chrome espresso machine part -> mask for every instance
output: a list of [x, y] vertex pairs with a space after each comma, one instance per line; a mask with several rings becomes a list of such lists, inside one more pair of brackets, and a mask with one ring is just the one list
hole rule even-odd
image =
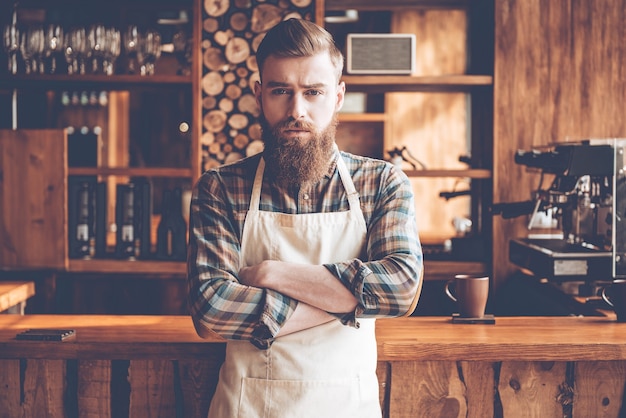
[[[541, 184], [547, 177], [554, 177], [548, 188], [538, 187], [531, 201], [493, 204], [492, 213], [502, 215], [505, 219], [530, 214], [529, 229], [540, 212], [552, 213], [557, 220], [561, 234], [556, 234], [559, 238], [519, 238], [510, 240], [509, 253], [510, 261], [540, 277], [563, 285], [567, 282], [582, 282], [580, 295], [591, 296], [595, 285], [626, 277], [626, 182], [624, 150], [626, 146], [626, 139], [591, 139], [578, 142], [561, 142], [544, 148], [527, 151], [518, 151], [515, 156], [515, 162], [541, 172]], [[577, 294], [578, 289], [569, 293]]]

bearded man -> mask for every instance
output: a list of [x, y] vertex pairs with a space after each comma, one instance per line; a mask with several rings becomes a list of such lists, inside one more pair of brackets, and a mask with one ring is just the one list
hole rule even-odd
[[265, 148], [260, 154], [205, 172], [194, 187], [191, 203], [188, 271], [190, 312], [198, 334], [205, 337], [210, 329], [226, 339], [226, 354], [208, 416], [214, 418], [245, 417], [323, 417], [381, 417], [376, 370], [375, 318], [406, 316], [414, 310], [421, 289], [423, 262], [416, 222], [413, 191], [407, 176], [388, 162], [339, 151], [335, 143], [337, 115], [344, 101], [345, 85], [341, 80], [344, 59], [327, 30], [305, 20], [291, 19], [278, 24], [266, 34], [256, 53], [261, 78], [254, 88], [260, 110]]

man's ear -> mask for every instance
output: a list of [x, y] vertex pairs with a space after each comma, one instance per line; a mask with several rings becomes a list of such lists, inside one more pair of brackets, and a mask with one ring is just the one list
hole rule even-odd
[[336, 103], [335, 112], [339, 112], [341, 109], [343, 105], [345, 97], [345, 84], [342, 80], [338, 85], [337, 90], [337, 99]]

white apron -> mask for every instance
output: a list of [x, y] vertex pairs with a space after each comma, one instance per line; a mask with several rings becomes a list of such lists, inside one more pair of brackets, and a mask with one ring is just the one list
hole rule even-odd
[[[337, 320], [312, 328], [277, 338], [268, 350], [260, 350], [248, 341], [228, 341], [226, 349], [226, 357], [220, 372], [219, 381], [209, 412], [209, 418], [279, 418], [381, 418], [376, 371], [377, 356], [374, 319], [359, 319], [359, 329], [343, 325]], [[242, 238], [242, 265], [253, 265], [267, 259], [313, 264], [331, 263], [359, 257], [365, 245], [366, 227], [356, 191], [343, 159], [339, 156], [337, 164], [342, 181], [349, 197], [350, 211], [341, 212], [300, 214], [296, 215], [259, 211], [259, 205], [265, 160], [260, 161], [253, 188], [249, 211], [245, 220]]]

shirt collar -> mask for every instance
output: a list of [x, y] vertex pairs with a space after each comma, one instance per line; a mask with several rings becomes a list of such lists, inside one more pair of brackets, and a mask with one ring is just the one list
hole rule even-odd
[[325, 175], [326, 178], [331, 178], [334, 174], [336, 170], [337, 164], [337, 158], [339, 158], [340, 154], [340, 153], [336, 145], [335, 143], [333, 152], [330, 157], [330, 160], [328, 170], [326, 174]]

